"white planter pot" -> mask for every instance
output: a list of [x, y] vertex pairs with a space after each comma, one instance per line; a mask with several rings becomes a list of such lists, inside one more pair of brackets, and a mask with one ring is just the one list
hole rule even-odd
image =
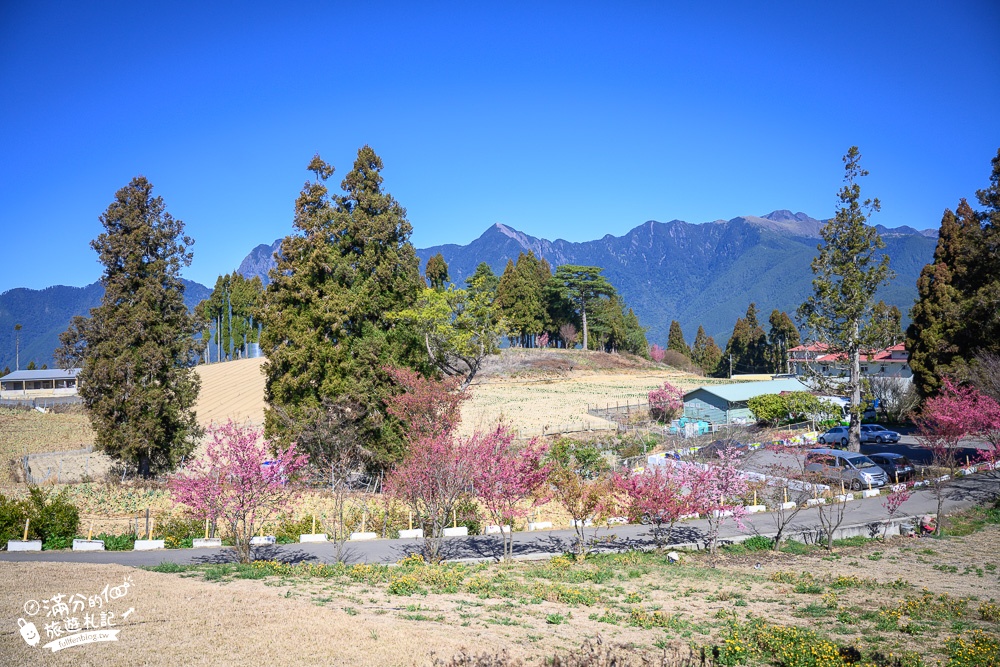
[[511, 525], [498, 526], [500, 525], [488, 525], [485, 529], [485, 534], [496, 534], [505, 533], [509, 534], [511, 531]]
[[418, 528], [419, 529], [404, 529], [399, 531], [399, 537], [402, 539], [422, 539], [424, 535], [423, 530]]
[[256, 537], [252, 537], [250, 541], [250, 546], [270, 546], [276, 544], [276, 536], [258, 536]]
[[552, 522], [546, 522], [532, 522], [528, 523], [528, 531], [534, 531], [546, 529], [551, 529], [553, 526]]
[[443, 536], [447, 537], [468, 536], [468, 528], [465, 526], [461, 526], [457, 527], [443, 528]]
[[218, 548], [222, 546], [222, 542], [221, 538], [198, 538], [193, 540], [193, 548]]
[[17, 540], [10, 540], [7, 544], [7, 552], [25, 552], [42, 551], [42, 540], [29, 540], [25, 541]]
[[863, 498], [877, 497], [880, 495], [880, 491], [876, 489], [872, 489], [868, 490], [864, 490], [862, 493]]
[[825, 504], [825, 499], [821, 498], [810, 498], [812, 499], [807, 499], [806, 504], [809, 506], [814, 506], [822, 504]]
[[796, 507], [796, 503], [793, 501], [789, 501], [780, 504], [778, 509], [785, 510], [793, 509]]
[[765, 512], [767, 508], [765, 505], [750, 505], [745, 508], [748, 513], [754, 513]]
[[136, 540], [134, 544], [134, 550], [139, 551], [165, 549], [165, 540], [159, 539], [146, 539], [144, 540]]
[[301, 534], [300, 537], [300, 543], [312, 543], [327, 542], [328, 538], [326, 534]]
[[374, 540], [378, 537], [377, 533], [373, 532], [353, 532], [350, 537], [350, 541], [363, 541]]
[[74, 539], [72, 549], [75, 551], [105, 551], [104, 540], [94, 540]]

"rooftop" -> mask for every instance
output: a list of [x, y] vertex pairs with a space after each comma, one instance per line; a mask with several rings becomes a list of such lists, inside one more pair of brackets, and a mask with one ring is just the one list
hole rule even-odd
[[67, 369], [57, 369], [18, 370], [13, 372], [0, 378], [0, 381], [25, 381], [48, 380], [58, 380], [73, 379], [77, 376], [81, 369], [77, 368]]
[[809, 388], [797, 379], [782, 379], [778, 380], [703, 386], [689, 392], [684, 395], [685, 400], [696, 391], [703, 390], [719, 397], [731, 403], [746, 401], [756, 396], [768, 394], [778, 394], [782, 392], [788, 392], [799, 391], [808, 392]]

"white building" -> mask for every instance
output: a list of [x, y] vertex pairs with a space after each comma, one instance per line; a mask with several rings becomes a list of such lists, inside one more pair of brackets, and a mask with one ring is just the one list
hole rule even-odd
[[65, 369], [20, 370], [13, 372], [0, 378], [0, 398], [22, 399], [27, 398], [76, 395], [78, 388], [77, 376], [81, 368]]
[[[798, 376], [819, 375], [832, 378], [847, 377], [849, 373], [846, 356], [842, 353], [830, 353], [826, 345], [816, 343], [808, 345], [800, 345], [789, 350], [789, 363], [793, 372]], [[898, 378], [908, 380], [912, 380], [912, 370], [909, 365], [909, 355], [902, 343], [884, 349], [862, 353], [860, 363], [861, 376]]]

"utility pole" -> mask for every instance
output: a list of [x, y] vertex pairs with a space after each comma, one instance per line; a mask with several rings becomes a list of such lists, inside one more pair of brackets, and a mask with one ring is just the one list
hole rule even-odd
[[732, 358], [732, 354], [730, 354], [729, 357], [729, 379], [732, 379], [733, 363]]
[[15, 336], [15, 341], [16, 371], [19, 370], [19, 333], [23, 326], [17, 322], [14, 326]]

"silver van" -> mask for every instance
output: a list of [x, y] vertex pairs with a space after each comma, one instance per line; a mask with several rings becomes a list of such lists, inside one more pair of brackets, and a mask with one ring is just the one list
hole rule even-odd
[[866, 456], [858, 453], [848, 452], [841, 450], [821, 448], [808, 451], [805, 460], [805, 471], [835, 482], [841, 481], [852, 490], [858, 491], [870, 487], [881, 487], [888, 483], [888, 478], [884, 470]]

